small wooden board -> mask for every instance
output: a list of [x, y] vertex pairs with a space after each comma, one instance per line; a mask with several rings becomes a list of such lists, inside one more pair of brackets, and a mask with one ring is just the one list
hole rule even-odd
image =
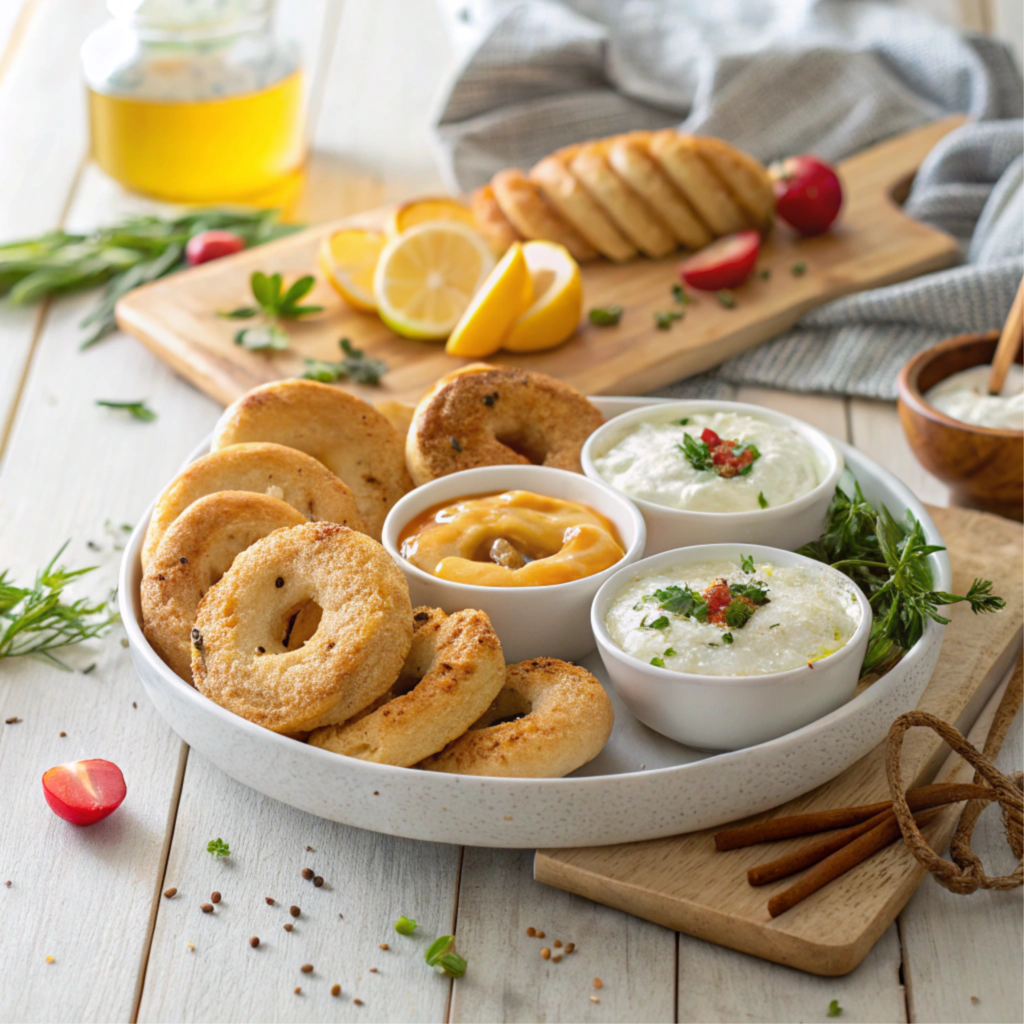
[[[781, 855], [805, 840], [797, 839], [722, 853], [714, 849], [711, 830], [639, 843], [604, 847], [537, 851], [535, 862], [536, 879], [694, 936], [815, 974], [844, 975], [855, 968], [905, 905], [926, 874], [902, 843], [897, 843], [846, 874], [774, 921], [766, 911], [769, 897], [792, 884], [793, 878], [753, 889], [746, 881], [747, 868]], [[931, 508], [930, 512], [948, 545], [954, 572], [954, 592], [963, 593], [975, 577], [992, 579], [1008, 606], [998, 614], [975, 616], [963, 605], [953, 606], [940, 661], [918, 707], [957, 725], [965, 734], [1020, 652], [1024, 614], [1024, 588], [1019, 571], [1024, 553], [1024, 532], [1018, 524], [984, 513], [960, 509]], [[838, 777], [810, 794], [750, 820], [867, 803], [888, 798], [883, 743]], [[918, 728], [906, 735], [902, 761], [904, 778], [909, 787], [941, 778], [968, 782], [972, 773], [958, 757], [951, 775], [947, 749], [932, 731]], [[962, 804], [944, 811], [923, 831], [935, 849], [943, 850], [955, 827]]]
[[[736, 308], [727, 309], [705, 292], [667, 332], [655, 329], [654, 312], [675, 308], [670, 287], [677, 282], [676, 259], [635, 261], [622, 266], [600, 261], [583, 267], [585, 308], [620, 304], [627, 310], [617, 328], [596, 328], [585, 321], [570, 340], [555, 350], [528, 356], [499, 355], [493, 360], [555, 375], [587, 394], [642, 394], [707, 369], [780, 333], [811, 308], [840, 296], [902, 280], [953, 264], [959, 250], [954, 239], [905, 215], [897, 205], [917, 167], [936, 142], [964, 120], [954, 116], [890, 139], [845, 161], [839, 168], [847, 198], [836, 229], [816, 239], [800, 239], [783, 224], [777, 225], [762, 248], [758, 268], [772, 271], [769, 280], [754, 277], [736, 293]], [[320, 275], [310, 301], [325, 306], [325, 313], [290, 327], [292, 350], [270, 354], [249, 352], [232, 343], [240, 322], [217, 318], [216, 313], [251, 303], [248, 281], [252, 271], [280, 272], [289, 278], [316, 271], [320, 240], [342, 226], [381, 227], [388, 210], [381, 209], [306, 230], [268, 245], [154, 282], [130, 293], [117, 304], [117, 322], [203, 391], [226, 404], [258, 384], [302, 374], [303, 358], [338, 359], [338, 339], [343, 336], [390, 366], [381, 388], [351, 387], [364, 397], [415, 401], [439, 377], [466, 362], [445, 355], [442, 344], [399, 339], [375, 315], [356, 312], [345, 305]], [[801, 277], [790, 272], [797, 262], [807, 266]]]

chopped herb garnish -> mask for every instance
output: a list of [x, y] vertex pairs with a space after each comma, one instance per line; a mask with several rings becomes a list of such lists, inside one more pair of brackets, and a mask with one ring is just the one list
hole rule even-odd
[[752, 574], [756, 571], [753, 557], [748, 555], [744, 556], [741, 552], [741, 566], [744, 572], [748, 574]]
[[417, 927], [417, 922], [403, 915], [394, 923], [394, 930], [401, 935], [409, 936], [413, 934]]
[[693, 418], [690, 417], [684, 417], [672, 422], [676, 425], [684, 426], [689, 424]]
[[868, 502], [855, 481], [852, 498], [838, 486], [829, 508], [825, 531], [819, 539], [799, 549], [798, 553], [833, 566], [849, 577], [867, 596], [873, 608], [873, 619], [862, 674], [886, 672], [919, 641], [929, 620], [945, 625], [950, 620], [939, 613], [939, 607], [967, 601], [975, 614], [993, 612], [1005, 607], [1005, 600], [991, 593], [992, 581], [975, 578], [965, 596], [935, 591], [927, 558], [945, 547], [927, 543], [922, 525], [908, 509], [902, 524], [881, 504], [877, 509]]
[[741, 597], [735, 597], [725, 609], [725, 619], [726, 625], [732, 628], [743, 628], [755, 612], [756, 608]]
[[680, 311], [655, 311], [654, 318], [657, 329], [662, 330], [668, 330], [674, 321], [680, 320], [684, 317], [684, 313]]
[[227, 857], [231, 855], [229, 844], [225, 842], [222, 839], [218, 838], [208, 842], [207, 848], [207, 852], [217, 858]]
[[663, 657], [671, 657], [675, 656], [677, 652], [673, 648], [669, 647], [663, 653]]
[[735, 297], [731, 290], [725, 289], [717, 291], [716, 295], [720, 305], [726, 308], [735, 308], [736, 304]]
[[662, 657], [655, 656], [650, 659], [650, 663], [652, 666], [664, 668], [665, 667], [665, 663]]
[[270, 276], [258, 271], [251, 274], [250, 287], [257, 306], [242, 306], [230, 311], [219, 313], [222, 317], [238, 319], [248, 319], [261, 314], [270, 319], [297, 319], [307, 315], [322, 311], [323, 307], [314, 305], [300, 305], [300, 301], [311, 291], [315, 283], [315, 279], [311, 274], [301, 277], [285, 290], [282, 275], [277, 273]]
[[701, 622], [706, 622], [708, 615], [708, 604], [699, 593], [686, 586], [672, 585], [666, 588], [658, 590], [644, 599], [658, 602], [659, 609], [684, 617], [693, 618]]
[[148, 407], [144, 401], [127, 401], [95, 400], [97, 406], [126, 411], [135, 419], [145, 422], [151, 422], [157, 419], [157, 413]]
[[771, 268], [764, 268], [759, 271], [758, 276], [761, 280], [766, 280], [770, 279], [771, 275]]
[[836, 999], [830, 1001], [827, 1013], [827, 1017], [837, 1017], [841, 1015], [843, 1011]]
[[769, 504], [762, 491], [758, 493], [758, 503], [761, 509], [765, 509], [769, 507]]
[[769, 626], [769, 630], [779, 627], [780, 623], [776, 623]]
[[695, 301], [679, 283], [672, 286], [672, 294], [675, 301], [683, 305], [693, 304]]
[[698, 441], [686, 432], [682, 445], [676, 446], [683, 453], [694, 469], [699, 471], [706, 470], [711, 470], [715, 467], [711, 457], [709, 446], [702, 441]]
[[362, 350], [355, 348], [348, 338], [340, 338], [339, 344], [344, 357], [337, 362], [305, 359], [303, 377], [325, 383], [329, 383], [342, 379], [349, 379], [356, 383], [376, 385], [387, 370], [387, 365], [383, 360], [367, 358]]
[[731, 633], [727, 632], [722, 635], [722, 640], [723, 644], [729, 645], [733, 643], [733, 638]]
[[730, 592], [734, 598], [744, 598], [759, 606], [769, 603], [768, 592], [767, 587], [761, 583], [756, 582], [747, 584], [731, 584], [729, 587]]
[[290, 347], [290, 340], [286, 331], [272, 322], [247, 328], [243, 328], [236, 332], [234, 339], [234, 343], [250, 351], [262, 351], [267, 350], [284, 351]]
[[736, 445], [732, 451], [733, 456], [739, 458], [745, 452], [749, 452], [752, 457], [750, 462], [746, 465], [741, 467], [736, 474], [738, 476], [744, 476], [749, 474], [753, 468], [753, 464], [760, 456], [760, 452], [756, 445], [749, 443]]
[[588, 316], [591, 323], [600, 327], [606, 327], [618, 325], [622, 317], [624, 311], [622, 306], [616, 305], [612, 305], [607, 307], [596, 307], [591, 309]]
[[446, 935], [438, 938], [430, 945], [424, 955], [425, 962], [439, 972], [455, 978], [461, 977], [465, 974], [467, 966], [466, 961], [460, 956], [454, 952], [454, 936]]
[[120, 618], [118, 612], [109, 610], [110, 601], [93, 604], [82, 598], [69, 604], [62, 599], [62, 592], [69, 583], [93, 571], [95, 566], [69, 571], [56, 564], [67, 546], [67, 541], [36, 577], [32, 587], [18, 587], [10, 579], [6, 570], [0, 573], [0, 659], [33, 654], [40, 655], [61, 669], [71, 671], [70, 667], [54, 655], [54, 651], [103, 635]]
[[646, 623], [646, 616], [644, 622], [641, 623], [642, 627], [655, 630], [665, 629], [669, 624], [669, 619], [663, 615], [654, 620], [650, 623]]
[[790, 272], [795, 277], [800, 277], [804, 275], [807, 269], [806, 264], [801, 261], [792, 265]]

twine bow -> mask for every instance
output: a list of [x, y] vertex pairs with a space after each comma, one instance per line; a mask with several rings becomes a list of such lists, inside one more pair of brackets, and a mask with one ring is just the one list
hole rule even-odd
[[[1019, 662], [995, 716], [983, 752], [979, 752], [957, 729], [930, 713], [916, 711], [903, 714], [891, 725], [886, 754], [886, 769], [896, 817], [905, 843], [919, 862], [946, 888], [955, 894], [969, 894], [979, 889], [1006, 890], [1021, 886], [1024, 878], [1024, 773], [1003, 774], [992, 763], [1021, 704], [1024, 687], [1023, 663]], [[918, 726], [930, 728], [944, 740], [947, 745], [975, 768], [975, 784], [988, 784], [993, 796], [967, 801], [950, 846], [952, 862], [943, 859], [930, 846], [920, 831], [907, 802], [900, 769], [900, 759], [903, 737], [909, 729]], [[1007, 842], [1018, 862], [1014, 872], [990, 879], [970, 845], [974, 827], [983, 809], [994, 799], [1000, 805]]]

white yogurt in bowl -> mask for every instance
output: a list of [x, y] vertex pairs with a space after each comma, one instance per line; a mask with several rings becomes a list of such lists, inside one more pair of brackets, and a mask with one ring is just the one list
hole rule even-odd
[[647, 554], [684, 546], [738, 540], [793, 550], [818, 536], [844, 465], [841, 454], [826, 436], [794, 417], [747, 403], [687, 400], [639, 408], [608, 421], [589, 437], [582, 452], [583, 473], [626, 494], [638, 505], [647, 523]]
[[603, 663], [617, 691], [635, 716], [651, 728], [682, 743], [707, 749], [735, 749], [771, 740], [831, 713], [854, 696], [870, 633], [871, 608], [862, 591], [838, 571], [796, 553], [768, 547], [742, 544], [714, 544], [668, 551], [619, 570], [600, 588], [592, 608], [591, 623]]
[[992, 367], [986, 365], [976, 366], [952, 375], [927, 390], [923, 395], [926, 402], [939, 411], [957, 421], [976, 426], [1024, 431], [1024, 367], [1014, 363], [1010, 367], [1002, 389], [998, 395], [990, 395], [987, 388]]

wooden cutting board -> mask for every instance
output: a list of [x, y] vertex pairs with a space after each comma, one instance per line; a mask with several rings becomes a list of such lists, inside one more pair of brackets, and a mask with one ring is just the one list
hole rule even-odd
[[[768, 898], [792, 884], [793, 878], [754, 888], [745, 881], [748, 867], [775, 858], [807, 840], [796, 839], [721, 853], [713, 848], [714, 829], [664, 839], [606, 847], [538, 851], [535, 862], [536, 879], [711, 942], [820, 975], [844, 975], [857, 966], [912, 895], [927, 874], [902, 843], [896, 843], [774, 920], [767, 913]], [[953, 607], [938, 666], [918, 705], [967, 732], [1020, 652], [1024, 617], [1024, 588], [1020, 572], [1024, 550], [1024, 532], [1019, 525], [988, 514], [960, 509], [929, 509], [947, 543], [954, 572], [954, 593], [964, 593], [974, 577], [990, 578], [1008, 606], [998, 614], [975, 616], [962, 604]], [[883, 743], [837, 778], [809, 794], [751, 820], [868, 803], [888, 798]], [[971, 770], [929, 730], [915, 728], [905, 738], [902, 765], [908, 787], [936, 780], [971, 781]], [[946, 848], [963, 805], [945, 810], [923, 831], [937, 851]], [[975, 746], [981, 749], [988, 726], [979, 719]]]
[[[954, 116], [890, 139], [857, 155], [839, 165], [847, 201], [836, 228], [820, 238], [802, 239], [779, 223], [763, 246], [758, 268], [771, 270], [768, 281], [756, 276], [736, 292], [736, 308], [724, 309], [713, 295], [703, 294], [667, 332], [655, 329], [654, 312], [678, 307], [671, 296], [678, 259], [635, 261], [624, 266], [599, 261], [583, 267], [584, 309], [620, 303], [626, 311], [619, 326], [599, 329], [585, 321], [570, 340], [556, 350], [527, 356], [499, 355], [494, 360], [552, 374], [588, 394], [642, 394], [710, 367], [783, 331], [808, 310], [838, 296], [887, 284], [951, 265], [958, 257], [955, 239], [905, 216], [898, 206], [917, 167], [937, 141], [964, 120]], [[445, 355], [442, 344], [399, 339], [372, 314], [359, 313], [346, 306], [317, 272], [317, 251], [322, 238], [342, 226], [380, 227], [388, 211], [380, 209], [309, 229], [248, 252], [165, 278], [131, 292], [117, 304], [117, 321], [201, 390], [226, 404], [258, 384], [302, 374], [303, 358], [338, 359], [338, 339], [343, 336], [390, 366], [381, 388], [351, 387], [364, 397], [415, 401], [439, 377], [466, 362]], [[292, 350], [270, 354], [249, 352], [232, 343], [240, 322], [218, 318], [214, 313], [250, 304], [248, 279], [253, 271], [281, 272], [288, 280], [313, 271], [319, 279], [310, 301], [326, 306], [324, 313], [291, 327]], [[807, 266], [801, 277], [790, 272], [798, 262]]]

